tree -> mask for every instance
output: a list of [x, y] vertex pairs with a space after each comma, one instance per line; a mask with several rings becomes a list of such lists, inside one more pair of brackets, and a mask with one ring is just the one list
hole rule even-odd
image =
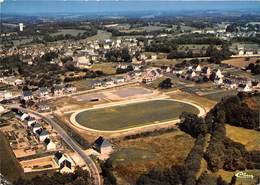
[[166, 89], [171, 88], [173, 84], [172, 83], [170, 78], [166, 78], [166, 79], [161, 82], [160, 81], [159, 87], [162, 89]]
[[130, 54], [129, 53], [128, 47], [127, 49], [126, 47], [122, 49], [121, 57], [124, 63], [125, 62], [132, 62], [132, 58]]

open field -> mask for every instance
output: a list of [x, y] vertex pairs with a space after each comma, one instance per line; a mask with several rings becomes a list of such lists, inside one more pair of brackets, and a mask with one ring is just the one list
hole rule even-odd
[[110, 39], [112, 37], [112, 33], [106, 31], [100, 30], [98, 30], [97, 34], [93, 36], [89, 37], [86, 39], [87, 41], [100, 40]]
[[247, 66], [251, 63], [255, 63], [256, 61], [256, 60], [260, 59], [260, 58], [255, 57], [251, 57], [247, 62], [246, 57], [242, 57], [240, 58], [234, 58], [222, 61], [222, 63], [231, 65], [232, 66], [242, 68]]
[[111, 75], [116, 74], [116, 68], [117, 64], [108, 62], [107, 63], [103, 63], [93, 64], [92, 69], [92, 70], [96, 71], [100, 70], [98, 71], [104, 71], [102, 72], [108, 75]]
[[112, 106], [104, 108], [92, 109], [83, 111], [76, 114], [75, 119], [79, 124], [83, 126], [91, 129], [108, 131], [112, 131], [119, 130], [141, 126], [146, 125], [153, 124], [166, 121], [175, 120], [180, 116], [183, 111], [190, 112], [198, 114], [199, 113], [198, 109], [188, 104], [170, 100], [153, 100], [139, 103], [135, 103], [127, 104], [116, 106]]
[[221, 101], [221, 99], [227, 96], [229, 96], [236, 95], [237, 93], [237, 91], [235, 90], [227, 90], [223, 91], [217, 91], [214, 93], [215, 92], [208, 94], [207, 94], [203, 96], [209, 99], [217, 102]]
[[249, 150], [256, 150], [260, 151], [260, 132], [255, 130], [247, 129], [239, 127], [237, 127], [226, 124], [226, 131], [227, 137], [231, 139], [236, 142], [238, 142], [244, 145], [245, 145], [246, 149]]
[[193, 94], [178, 90], [171, 92], [167, 92], [167, 95], [171, 97], [172, 98], [181, 100], [194, 103], [195, 104], [199, 105], [204, 108], [204, 109], [208, 111], [213, 108], [216, 103], [216, 102], [207, 98]]
[[184, 161], [194, 144], [194, 139], [190, 135], [178, 130], [173, 132], [167, 133], [157, 136], [153, 136], [142, 138], [132, 140], [120, 141], [116, 144], [118, 149], [119, 150], [112, 154], [110, 159], [112, 163], [113, 168], [113, 172], [116, 176], [119, 184], [132, 184], [143, 174], [154, 168], [161, 170], [171, 167], [173, 165], [181, 165]]
[[23, 171], [10, 148], [7, 140], [2, 132], [0, 132], [0, 172], [5, 176], [7, 180], [13, 181], [19, 179], [17, 178], [23, 177]]
[[62, 30], [57, 30], [59, 31], [50, 35], [54, 36], [62, 34], [63, 35], [69, 34], [73, 36], [76, 36], [80, 33], [84, 33], [85, 31], [86, 30], [72, 29], [60, 29]]

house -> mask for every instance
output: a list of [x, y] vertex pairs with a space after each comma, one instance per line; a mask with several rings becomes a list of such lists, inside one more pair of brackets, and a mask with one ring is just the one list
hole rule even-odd
[[35, 134], [37, 130], [42, 129], [42, 127], [39, 123], [35, 122], [37, 123], [34, 123], [31, 125], [31, 129], [34, 134]]
[[151, 60], [155, 61], [157, 59], [157, 55], [156, 54], [152, 54], [151, 56]]
[[11, 76], [9, 77], [3, 77], [5, 78], [1, 81], [4, 83], [9, 85], [16, 86], [23, 84], [23, 80], [19, 79], [15, 78], [17, 77]]
[[214, 80], [214, 83], [217, 85], [222, 85], [223, 83], [223, 79], [222, 78], [218, 78]]
[[102, 82], [98, 80], [96, 81], [94, 81], [92, 85], [92, 88], [101, 87], [102, 87]]
[[200, 65], [197, 65], [195, 68], [196, 73], [197, 72], [201, 72], [202, 69]]
[[38, 95], [41, 97], [45, 97], [49, 95], [49, 92], [47, 87], [42, 87], [38, 89]]
[[249, 85], [249, 84], [244, 85], [246, 84], [239, 84], [238, 87], [238, 91], [241, 92], [251, 92], [252, 90], [250, 86]]
[[76, 92], [76, 87], [71, 84], [66, 84], [64, 88], [65, 92], [70, 93]]
[[106, 44], [102, 47], [106, 50], [109, 50], [110, 49], [110, 45], [109, 44]]
[[40, 103], [37, 105], [37, 109], [38, 107], [39, 112], [47, 112], [51, 111], [51, 109], [49, 105], [44, 103]]
[[164, 72], [169, 73], [171, 72], [171, 68], [168, 66], [161, 66], [161, 70]]
[[80, 69], [86, 68], [90, 68], [91, 64], [92, 65], [90, 60], [89, 57], [83, 56], [79, 56], [81, 57], [77, 57], [75, 60], [77, 63], [77, 67], [82, 68]]
[[74, 171], [73, 167], [73, 163], [71, 159], [67, 156], [59, 151], [57, 152], [56, 152], [54, 156], [54, 160], [57, 164], [59, 166], [61, 174], [62, 173], [69, 173]]
[[57, 151], [54, 155], [54, 159], [55, 161], [58, 165], [60, 168], [61, 163], [68, 158], [64, 155], [64, 154], [59, 151]]
[[244, 54], [244, 50], [239, 50], [238, 53], [238, 55], [243, 56]]
[[19, 116], [20, 116], [21, 121], [23, 121], [28, 117], [30, 116], [26, 113], [20, 112]]
[[21, 99], [27, 101], [32, 100], [33, 99], [33, 95], [31, 91], [23, 91], [22, 94]]
[[72, 173], [74, 171], [72, 166], [72, 162], [66, 159], [66, 160], [63, 161], [60, 166], [60, 172], [63, 173]]
[[41, 128], [37, 130], [36, 130], [35, 134], [39, 141], [42, 142], [47, 138], [49, 138], [49, 134], [48, 133], [45, 129]]
[[148, 59], [147, 58], [145, 54], [141, 54], [140, 57], [141, 61], [142, 60]]
[[114, 78], [114, 82], [118, 84], [123, 83], [125, 82], [125, 78], [122, 76], [118, 76]]
[[114, 85], [114, 80], [110, 79], [108, 79], [104, 80], [104, 82], [105, 86], [109, 86]]
[[106, 139], [100, 136], [98, 139], [97, 138], [93, 145], [93, 149], [97, 151], [98, 153], [108, 155], [112, 153], [113, 151], [113, 149], [111, 143]]
[[161, 70], [158, 68], [149, 68], [151, 69], [147, 69], [147, 70], [144, 74], [142, 81], [145, 83], [147, 83], [151, 82], [160, 77], [161, 77]]
[[52, 88], [52, 92], [53, 96], [61, 96], [65, 93], [63, 93], [64, 89], [63, 86], [59, 85], [57, 85]]
[[209, 78], [211, 74], [211, 70], [210, 67], [206, 67], [206, 65], [202, 70], [203, 75], [204, 74]]
[[223, 78], [223, 76], [219, 68], [216, 73], [216, 77], [219, 78]]
[[0, 101], [5, 100], [9, 100], [13, 98], [13, 95], [11, 91], [3, 90], [5, 91], [0, 91]]
[[253, 51], [247, 51], [246, 50], [245, 55], [249, 55], [247, 56], [252, 55], [254, 54]]
[[32, 127], [30, 126], [34, 123], [36, 123], [36, 122], [35, 118], [34, 118], [30, 116], [29, 116], [25, 118], [26, 123], [27, 121], [27, 126], [30, 127]]
[[47, 151], [48, 149], [48, 151], [51, 150], [55, 150], [56, 149], [56, 145], [55, 144], [50, 138], [45, 138], [47, 139], [44, 139], [43, 143]]
[[187, 78], [188, 79], [192, 79], [197, 76], [196, 72], [191, 70], [189, 71], [187, 71], [186, 79]]

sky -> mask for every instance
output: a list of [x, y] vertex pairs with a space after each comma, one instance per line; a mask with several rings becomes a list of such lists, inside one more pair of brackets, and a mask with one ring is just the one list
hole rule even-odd
[[8, 14], [25, 14], [29, 15], [58, 13], [89, 14], [93, 13], [97, 13], [101, 14], [105, 12], [112, 12], [116, 13], [121, 12], [147, 12], [152, 13], [159, 14], [163, 12], [171, 12], [171, 13], [187, 11], [199, 11], [216, 10], [220, 12], [229, 11], [257, 12], [258, 10], [260, 14], [260, 0], [256, 1], [247, 0], [241, 1], [236, 1], [232, 0], [228, 1], [220, 0], [217, 1], [213, 0], [199, 0], [201, 1], [193, 0], [150, 0], [5, 0], [1, 5], [1, 12]]

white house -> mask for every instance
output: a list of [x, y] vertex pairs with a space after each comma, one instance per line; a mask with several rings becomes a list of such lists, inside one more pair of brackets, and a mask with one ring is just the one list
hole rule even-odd
[[245, 84], [241, 84], [239, 85], [238, 86], [238, 91], [241, 92], [251, 92], [252, 90], [250, 86], [248, 85], [250, 84], [243, 85]]
[[69, 173], [74, 171], [73, 167], [73, 163], [71, 159], [67, 156], [59, 151], [57, 152], [56, 152], [54, 156], [54, 160], [57, 164], [59, 166], [61, 174], [62, 173]]
[[0, 91], [0, 101], [5, 100], [9, 100], [13, 98], [13, 95], [11, 91], [3, 90], [5, 91]]
[[27, 101], [32, 100], [33, 99], [33, 95], [31, 91], [23, 91], [22, 94], [21, 99]]
[[71, 84], [66, 84], [64, 88], [65, 90], [65, 92], [70, 93], [76, 92], [76, 87]]
[[97, 151], [98, 153], [108, 155], [112, 153], [113, 151], [113, 150], [112, 146], [110, 142], [104, 138], [100, 136], [94, 143], [93, 145], [93, 149]]
[[222, 85], [223, 83], [223, 79], [222, 78], [218, 78], [214, 80], [214, 83], [217, 85]]
[[57, 85], [52, 88], [52, 92], [54, 96], [60, 96], [64, 94], [64, 90], [63, 86]]
[[151, 60], [155, 61], [157, 59], [157, 55], [156, 54], [152, 54], [154, 55], [151, 55]]
[[23, 121], [28, 117], [30, 116], [26, 113], [22, 113], [20, 118], [21, 120], [22, 121]]
[[202, 69], [200, 65], [197, 65], [195, 69], [196, 72], [201, 72]]
[[92, 65], [89, 58], [90, 57], [82, 56], [80, 58], [79, 56], [76, 60], [77, 62], [77, 66], [80, 68], [88, 68]]
[[216, 77], [219, 78], [223, 78], [223, 76], [219, 68], [216, 73]]
[[46, 138], [43, 142], [44, 145], [47, 151], [48, 149], [48, 151], [51, 150], [55, 150], [56, 149], [56, 145], [55, 144], [50, 138]]
[[30, 127], [32, 127], [30, 126], [34, 123], [36, 123], [36, 122], [35, 118], [34, 118], [30, 116], [29, 116], [25, 118], [26, 123], [27, 121], [27, 126]]
[[39, 141], [42, 142], [47, 138], [49, 138], [49, 135], [47, 131], [42, 128], [41, 128], [37, 130], [36, 130], [35, 134]]
[[39, 123], [35, 122], [37, 123], [33, 123], [31, 126], [32, 132], [35, 134], [37, 130], [43, 129], [42, 128], [42, 127]]
[[45, 97], [49, 95], [49, 92], [47, 87], [42, 87], [38, 89], [38, 95], [41, 97]]

